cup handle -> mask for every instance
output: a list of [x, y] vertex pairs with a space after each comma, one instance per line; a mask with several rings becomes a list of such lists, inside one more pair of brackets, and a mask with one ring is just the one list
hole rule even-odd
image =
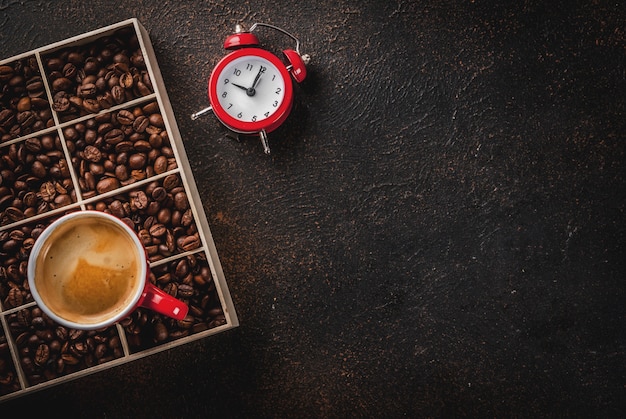
[[170, 295], [151, 283], [147, 283], [137, 305], [157, 312], [180, 321], [185, 318], [189, 310], [186, 304]]

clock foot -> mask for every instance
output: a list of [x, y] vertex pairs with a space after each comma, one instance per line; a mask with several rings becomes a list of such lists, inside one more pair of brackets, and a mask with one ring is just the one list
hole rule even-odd
[[194, 120], [198, 119], [201, 116], [211, 111], [212, 111], [212, 107], [210, 106], [197, 112], [191, 115], [191, 119]]
[[261, 141], [265, 154], [270, 154], [270, 149], [269, 147], [267, 134], [265, 130], [263, 130], [259, 132], [259, 134]]

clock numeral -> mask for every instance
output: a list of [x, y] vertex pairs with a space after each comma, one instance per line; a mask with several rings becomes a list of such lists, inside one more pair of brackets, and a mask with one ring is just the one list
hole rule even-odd
[[264, 114], [264, 115], [266, 118], [269, 117], [270, 113], [269, 111]]
[[241, 117], [243, 116], [241, 112], [237, 114], [238, 119], [239, 118], [243, 118]]
[[229, 83], [229, 79], [224, 79], [224, 84], [228, 84]]
[[246, 68], [247, 70], [251, 71], [253, 69], [253, 65], [249, 63], [247, 63]]
[[227, 93], [225, 90], [222, 94], [222, 97], [225, 98], [227, 97]]
[[272, 81], [274, 81], [276, 77], [275, 73], [272, 78]]
[[278, 105], [278, 101], [275, 101], [272, 106], [275, 107], [279, 106]]
[[234, 105], [232, 103], [229, 103], [228, 109], [229, 109]]
[[256, 122], [257, 118], [257, 117], [258, 116], [254, 115], [251, 120], [252, 122]]
[[283, 90], [281, 88], [277, 88], [275, 93], [277, 94], [281, 94], [279, 93]]
[[233, 74], [237, 76], [240, 76], [241, 72], [242, 71], [238, 69], [236, 68], [235, 67]]

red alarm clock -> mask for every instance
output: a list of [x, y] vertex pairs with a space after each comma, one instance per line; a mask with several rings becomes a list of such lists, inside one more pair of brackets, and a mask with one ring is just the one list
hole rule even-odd
[[[259, 134], [266, 155], [270, 153], [267, 134], [280, 126], [288, 116], [293, 106], [293, 91], [292, 78], [299, 83], [306, 78], [306, 65], [311, 58], [306, 54], [302, 55], [299, 50], [299, 41], [292, 35], [280, 28], [268, 24], [256, 23], [247, 31], [243, 31], [241, 26], [237, 25], [235, 33], [226, 38], [224, 48], [231, 51], [217, 63], [209, 78], [208, 85], [208, 95], [210, 106], [192, 115], [192, 119], [196, 119], [200, 116], [212, 110], [219, 121], [232, 131], [243, 134]], [[252, 32], [259, 26], [269, 27], [290, 37], [296, 41], [296, 50], [288, 49], [283, 51], [283, 59], [260, 47], [259, 39]]]

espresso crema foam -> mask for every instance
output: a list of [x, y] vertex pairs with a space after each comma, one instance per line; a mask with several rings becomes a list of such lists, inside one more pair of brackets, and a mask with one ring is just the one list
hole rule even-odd
[[52, 234], [40, 253], [36, 275], [36, 284], [40, 294], [46, 305], [61, 317], [71, 321], [84, 324], [97, 323], [112, 317], [128, 306], [140, 283], [139, 279], [140, 271], [139, 254], [133, 242], [120, 227], [107, 221], [89, 217], [77, 219]]

